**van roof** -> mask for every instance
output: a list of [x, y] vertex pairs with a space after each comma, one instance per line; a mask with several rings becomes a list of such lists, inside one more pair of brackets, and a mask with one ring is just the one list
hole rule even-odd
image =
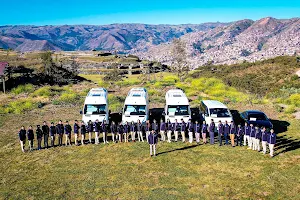
[[204, 100], [202, 101], [204, 105], [205, 104], [208, 108], [227, 108], [227, 106], [220, 102], [215, 100]]
[[165, 96], [167, 106], [168, 105], [189, 105], [189, 103], [188, 99], [183, 91], [179, 89], [172, 89], [168, 91], [167, 92]]
[[128, 93], [127, 97], [143, 97], [143, 98], [147, 97], [147, 90], [144, 88], [132, 88]]
[[106, 97], [107, 95], [107, 90], [104, 88], [92, 88], [87, 95], [89, 97]]

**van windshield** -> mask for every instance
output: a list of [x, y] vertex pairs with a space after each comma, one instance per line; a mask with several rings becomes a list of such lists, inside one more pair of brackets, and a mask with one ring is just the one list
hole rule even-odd
[[92, 104], [86, 104], [84, 107], [84, 114], [93, 114], [91, 115], [100, 114], [106, 114], [106, 104], [96, 104], [98, 105]]
[[210, 114], [210, 116], [213, 117], [231, 117], [230, 114], [229, 110], [225, 108], [211, 108], [210, 110], [209, 108]]
[[189, 105], [168, 105], [167, 115], [171, 114], [169, 113], [174, 113], [176, 115], [189, 115]]
[[146, 115], [146, 106], [144, 105], [125, 105], [124, 112], [125, 114], [125, 112], [129, 112], [131, 116], [132, 115]]

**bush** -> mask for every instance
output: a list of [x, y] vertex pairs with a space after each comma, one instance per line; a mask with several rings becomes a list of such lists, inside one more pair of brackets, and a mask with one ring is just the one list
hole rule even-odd
[[65, 91], [67, 92], [63, 92], [59, 98], [52, 102], [52, 104], [56, 105], [69, 104], [77, 105], [83, 103], [83, 99], [81, 99], [79, 95], [77, 93], [70, 91]]
[[21, 114], [25, 112], [30, 111], [36, 108], [37, 108], [39, 103], [34, 101], [34, 100], [30, 98], [25, 98], [27, 99], [21, 99], [11, 102], [7, 105], [1, 106], [0, 110], [0, 114], [10, 113]]
[[289, 106], [285, 109], [284, 113], [285, 112], [287, 114], [291, 114], [296, 112], [295, 106], [293, 105]]
[[34, 92], [32, 95], [34, 97], [47, 97], [54, 96], [54, 93], [52, 91], [50, 86], [44, 86], [46, 87], [42, 87], [38, 89], [35, 91]]
[[11, 92], [16, 95], [23, 93], [30, 93], [34, 91], [34, 86], [31, 84], [26, 84], [24, 85], [20, 85], [15, 88], [12, 89]]
[[123, 104], [125, 100], [125, 97], [121, 96], [116, 96], [112, 94], [108, 94], [108, 101], [109, 107], [112, 112], [121, 112], [122, 110]]
[[287, 103], [292, 105], [296, 107], [300, 107], [300, 94], [293, 94], [287, 99]]

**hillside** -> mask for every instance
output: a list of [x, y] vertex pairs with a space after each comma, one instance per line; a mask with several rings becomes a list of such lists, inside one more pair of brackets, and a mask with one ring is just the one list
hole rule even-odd
[[[284, 55], [293, 55], [300, 52], [300, 19], [296, 18], [287, 20], [281, 20], [269, 17], [257, 21], [247, 20], [243, 20], [231, 23], [230, 25], [221, 27], [206, 31], [200, 31], [186, 34], [180, 38], [186, 43], [186, 47], [188, 54], [188, 60], [191, 67], [194, 68], [208, 63], [219, 64], [227, 64], [240, 63], [244, 61], [252, 62]], [[167, 64], [172, 64], [172, 57], [171, 53], [172, 45], [171, 43], [165, 43], [149, 48], [148, 52], [136, 52], [142, 58], [153, 60], [157, 60]]]

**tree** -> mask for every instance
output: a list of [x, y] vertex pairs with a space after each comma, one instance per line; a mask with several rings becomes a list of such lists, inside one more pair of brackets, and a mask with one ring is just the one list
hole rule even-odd
[[184, 76], [187, 75], [189, 69], [187, 61], [186, 44], [185, 42], [180, 39], [174, 39], [172, 43], [172, 55], [173, 61], [172, 66], [172, 70], [177, 73], [178, 78], [182, 81]]

